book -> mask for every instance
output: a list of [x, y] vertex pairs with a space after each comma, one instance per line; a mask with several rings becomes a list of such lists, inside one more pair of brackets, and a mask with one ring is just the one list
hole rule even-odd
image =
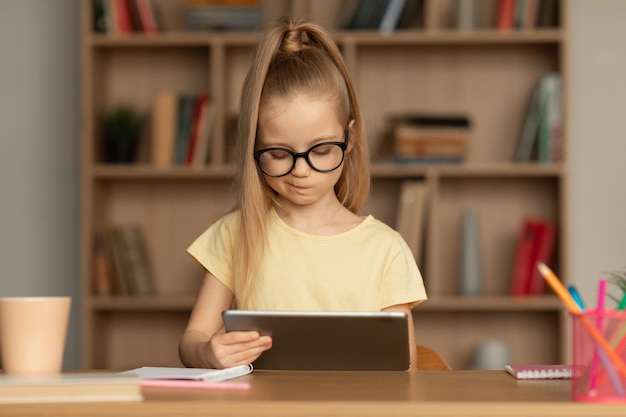
[[556, 228], [554, 224], [541, 219], [531, 218], [526, 218], [522, 224], [518, 240], [516, 256], [514, 261], [511, 282], [511, 293], [514, 295], [541, 295], [544, 291], [545, 281], [535, 266], [539, 261], [549, 265], [553, 255], [556, 239]]
[[468, 118], [459, 116], [413, 115], [391, 119], [394, 148], [394, 155], [402, 157], [419, 157], [456, 158], [462, 161], [465, 157], [470, 125]]
[[113, 293], [117, 295], [129, 295], [131, 292], [127, 276], [128, 276], [127, 267], [122, 246], [118, 234], [114, 228], [109, 227], [104, 230], [104, 241], [105, 249], [109, 263], [108, 271], [110, 272]]
[[359, 6], [361, 0], [343, 0], [340, 11], [337, 18], [336, 24], [337, 28], [345, 30], [345, 29], [349, 29], [352, 20]]
[[516, 253], [513, 263], [510, 290], [511, 294], [516, 295], [528, 295], [529, 278], [534, 268], [534, 264], [532, 264], [533, 254], [533, 248], [538, 230], [538, 223], [530, 219], [526, 219], [522, 224], [519, 232]]
[[192, 126], [196, 99], [196, 95], [191, 93], [183, 93], [178, 98], [176, 136], [174, 147], [174, 158], [173, 163], [176, 165], [184, 165], [186, 162], [187, 150], [189, 146], [189, 142]]
[[393, 32], [397, 26], [400, 20], [403, 11], [405, 6], [406, 0], [389, 0], [381, 21], [379, 27], [379, 31], [383, 34], [389, 34]]
[[177, 115], [177, 104], [178, 96], [173, 92], [168, 91], [159, 93], [155, 99], [153, 105], [151, 124], [152, 130], [152, 162], [154, 165], [164, 167], [172, 165], [174, 158], [174, 148], [176, 140]]
[[359, 4], [356, 9], [348, 27], [349, 29], [358, 30], [374, 29], [379, 27], [383, 17], [387, 4], [387, 0], [360, 0]]
[[152, 4], [150, 0], [135, 0], [137, 11], [138, 9], [139, 18], [142, 30], [146, 34], [154, 34], [158, 32], [158, 28]]
[[189, 368], [167, 367], [151, 367], [149, 366], [137, 368], [119, 373], [119, 375], [126, 376], [135, 376], [142, 379], [159, 380], [183, 380], [194, 381], [219, 382], [250, 374], [253, 369], [252, 364], [244, 365], [221, 369]]
[[541, 107], [540, 96], [541, 98], [540, 84], [537, 84], [532, 92], [522, 130], [514, 157], [514, 162], [526, 162], [530, 161], [533, 149], [535, 145], [538, 134], [539, 125], [541, 114]]
[[401, 183], [400, 189], [398, 209], [396, 219], [396, 229], [404, 239], [411, 250], [418, 265], [422, 265], [423, 257], [423, 244], [425, 233], [425, 228], [427, 213], [427, 183], [423, 180], [406, 180]]
[[398, 23], [396, 29], [423, 28], [424, 26], [424, 0], [406, 0], [405, 6], [402, 13]]
[[498, 7], [496, 17], [495, 27], [500, 30], [509, 30], [513, 28], [514, 24], [514, 15], [516, 7], [515, 4], [515, 0], [498, 0]]
[[47, 376], [16, 376], [0, 374], [0, 404], [22, 403], [83, 402], [128, 401], [141, 401], [143, 397], [141, 392], [140, 379], [131, 375], [120, 375], [115, 373], [101, 372], [76, 372]]
[[526, 0], [522, 29], [534, 29], [536, 26], [537, 18], [539, 7], [539, 0]]
[[575, 371], [575, 367], [568, 365], [562, 365], [559, 364], [555, 365], [506, 365], [504, 370], [517, 379], [570, 379], [574, 377]]
[[192, 158], [191, 165], [198, 168], [204, 167], [210, 157], [210, 141], [214, 123], [216, 108], [215, 104], [210, 96], [208, 96], [206, 101], [202, 107], [198, 122], [197, 142], [193, 157]]
[[109, 256], [107, 253], [106, 239], [103, 231], [96, 231], [94, 238], [94, 252], [93, 293], [98, 295], [107, 296], [113, 294], [111, 279], [111, 274]]
[[197, 95], [193, 113], [192, 123], [185, 162], [188, 165], [192, 165], [195, 158], [195, 154], [197, 151], [200, 126], [203, 121], [202, 119], [202, 115], [208, 107], [208, 93], [201, 93]]
[[122, 256], [127, 269], [125, 270], [126, 278], [131, 295], [136, 295], [140, 296], [151, 295], [155, 294], [155, 287], [148, 255], [147, 245], [141, 227], [134, 225], [127, 225], [129, 226], [118, 227], [116, 231], [122, 247]]
[[545, 280], [537, 268], [533, 266], [538, 262], [542, 262], [548, 266], [551, 262], [553, 255], [556, 239], [556, 228], [554, 224], [543, 221], [537, 222], [535, 239], [532, 252], [531, 267], [531, 271], [529, 279], [527, 293], [533, 295], [539, 295], [543, 294], [545, 285]]
[[540, 91], [541, 108], [540, 112], [541, 114], [538, 131], [538, 145], [537, 158], [539, 162], [548, 163], [560, 159], [562, 136], [562, 106], [561, 102], [562, 86], [561, 76], [556, 73], [548, 73], [542, 76]]

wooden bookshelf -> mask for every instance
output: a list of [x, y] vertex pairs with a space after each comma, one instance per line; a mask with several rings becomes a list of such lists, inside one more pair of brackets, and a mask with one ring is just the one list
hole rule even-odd
[[[425, 28], [400, 30], [385, 36], [375, 30], [357, 31], [342, 30], [335, 25], [342, 3], [332, 0], [262, 1], [264, 21], [271, 21], [286, 10], [329, 28], [342, 50], [359, 94], [373, 155], [373, 190], [366, 210], [390, 225], [395, 225], [400, 184], [405, 179], [423, 178], [430, 191], [425, 260], [420, 266], [430, 300], [414, 309], [417, 342], [438, 350], [456, 370], [471, 367], [474, 346], [484, 339], [500, 338], [510, 342], [515, 363], [554, 363], [566, 360], [569, 351], [568, 334], [569, 318], [556, 298], [550, 295], [516, 298], [508, 296], [519, 227], [525, 216], [540, 216], [558, 224], [558, 245], [553, 267], [561, 277], [567, 278], [568, 231], [565, 207], [568, 171], [566, 159], [546, 164], [512, 162], [530, 94], [541, 75], [547, 71], [559, 72], [567, 85], [567, 0], [559, 1], [558, 27], [499, 31], [483, 22], [493, 21], [499, 1], [480, 1], [480, 23], [474, 31], [457, 31], [453, 25], [454, 0], [425, 0]], [[185, 252], [186, 247], [233, 204], [231, 185], [235, 170], [230, 155], [232, 139], [229, 126], [238, 109], [239, 95], [255, 34], [251, 32], [185, 32], [181, 22], [184, 0], [167, 1], [166, 31], [153, 35], [132, 34], [124, 35], [95, 34], [92, 28], [92, 0], [81, 1], [82, 14], [82, 237], [82, 353], [84, 368], [130, 369], [140, 366], [180, 366], [176, 347], [202, 279], [202, 271]], [[104, 164], [100, 147], [101, 135], [97, 124], [99, 112], [121, 101], [149, 113], [156, 94], [160, 91], [208, 91], [218, 105], [210, 144], [212, 159], [204, 168], [154, 167], [143, 152], [136, 164]], [[389, 115], [410, 111], [468, 113], [473, 124], [466, 161], [455, 165], [417, 165], [382, 162], [377, 156]], [[158, 293], [153, 297], [96, 296], [92, 287], [94, 263], [93, 240], [96, 229], [119, 223], [137, 223], [144, 229]], [[467, 207], [473, 207], [479, 215], [481, 251], [483, 255], [483, 296], [461, 297], [457, 281], [460, 212]], [[567, 134], [564, 130], [563, 154], [567, 156]]]

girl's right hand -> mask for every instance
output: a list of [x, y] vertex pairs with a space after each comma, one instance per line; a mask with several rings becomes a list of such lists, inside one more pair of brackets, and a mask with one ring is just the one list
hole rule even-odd
[[272, 348], [272, 340], [270, 336], [261, 336], [257, 331], [238, 331], [226, 332], [223, 327], [207, 342], [206, 349], [206, 354], [210, 363], [217, 369], [250, 364], [260, 356], [265, 350]]

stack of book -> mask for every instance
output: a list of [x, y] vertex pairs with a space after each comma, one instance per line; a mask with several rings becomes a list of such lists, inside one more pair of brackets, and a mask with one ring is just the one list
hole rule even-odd
[[559, 4], [558, 0], [498, 0], [495, 21], [495, 27], [500, 30], [521, 30], [543, 28], [556, 27], [558, 23], [558, 10]]
[[135, 225], [126, 225], [124, 226], [113, 226], [97, 232], [95, 236], [94, 292], [99, 295], [119, 295], [146, 296], [155, 294], [155, 287], [146, 242], [141, 228]]
[[548, 72], [542, 75], [531, 95], [526, 116], [515, 153], [514, 162], [527, 162], [533, 160], [543, 163], [548, 163], [562, 160], [562, 123], [562, 77], [557, 73]]
[[190, 30], [254, 30], [261, 26], [262, 22], [261, 8], [258, 0], [187, 0], [186, 16], [187, 28]]
[[152, 0], [93, 0], [93, 32], [114, 35], [123, 35], [133, 33], [153, 34], [159, 32], [161, 27], [160, 16]]
[[454, 163], [462, 162], [466, 158], [467, 145], [470, 129], [470, 122], [468, 117], [462, 116], [432, 115], [415, 115], [401, 118], [395, 125], [393, 129], [394, 155], [396, 162]]
[[390, 33], [398, 29], [419, 28], [423, 28], [424, 14], [424, 0], [345, 0], [342, 8], [342, 12], [339, 18], [338, 27], [342, 29], [359, 30], [377, 30], [383, 33]]
[[209, 157], [209, 143], [214, 119], [215, 107], [210, 95], [206, 93], [189, 93], [179, 94], [172, 92], [161, 92], [156, 98], [153, 105], [152, 122], [152, 163], [158, 166], [184, 165], [196, 167], [203, 167]]

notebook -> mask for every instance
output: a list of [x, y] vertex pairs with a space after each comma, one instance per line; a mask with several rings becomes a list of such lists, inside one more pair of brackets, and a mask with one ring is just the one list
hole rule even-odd
[[140, 379], [133, 376], [124, 376], [107, 372], [73, 372], [47, 376], [17, 376], [0, 374], [0, 404], [25, 403], [80, 402], [138, 401], [143, 399], [140, 386]]
[[574, 368], [570, 365], [506, 365], [505, 370], [511, 375], [517, 379], [572, 379], [574, 372]]
[[410, 363], [408, 328], [408, 316], [401, 312], [324, 312], [227, 310], [222, 313], [226, 331], [257, 331], [262, 335], [270, 335], [273, 341], [272, 348], [264, 352], [253, 364], [255, 369], [298, 370], [381, 371], [408, 370]]

